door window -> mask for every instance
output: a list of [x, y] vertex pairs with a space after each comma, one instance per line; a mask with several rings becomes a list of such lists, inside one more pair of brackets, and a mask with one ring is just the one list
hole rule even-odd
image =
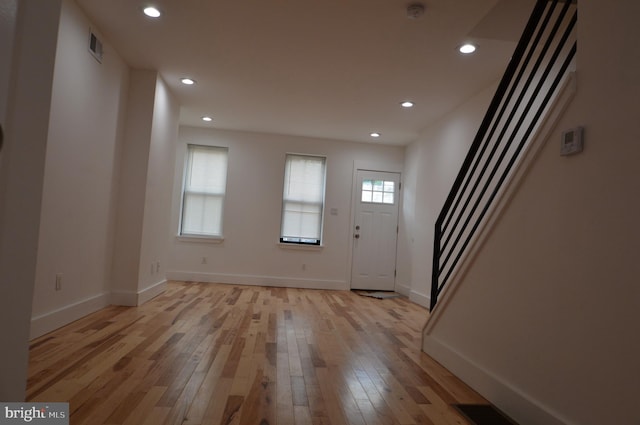
[[369, 203], [394, 204], [395, 196], [395, 181], [377, 180], [370, 180], [366, 179], [362, 181], [361, 202]]

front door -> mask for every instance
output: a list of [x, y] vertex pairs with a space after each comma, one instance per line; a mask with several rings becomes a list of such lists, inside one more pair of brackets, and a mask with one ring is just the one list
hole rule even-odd
[[357, 170], [355, 219], [353, 226], [353, 248], [351, 282], [351, 289], [384, 290], [393, 291], [395, 286], [396, 253], [398, 222], [400, 173]]

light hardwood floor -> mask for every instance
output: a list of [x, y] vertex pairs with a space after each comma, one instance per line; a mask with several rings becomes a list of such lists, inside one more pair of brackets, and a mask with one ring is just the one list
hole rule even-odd
[[374, 299], [346, 291], [309, 290], [178, 282], [170, 282], [166, 292], [140, 307], [109, 307], [33, 341], [30, 350], [28, 401], [69, 401], [72, 425], [123, 424], [129, 425], [198, 424], [286, 425], [291, 424], [371, 425], [392, 424], [468, 424], [450, 405], [454, 403], [487, 403], [481, 397], [420, 350], [420, 332], [429, 312], [404, 298]]

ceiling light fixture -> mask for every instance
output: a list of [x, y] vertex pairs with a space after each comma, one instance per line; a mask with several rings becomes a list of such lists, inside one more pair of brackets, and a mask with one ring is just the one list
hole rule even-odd
[[181, 81], [183, 84], [188, 85], [192, 85], [196, 83], [196, 81], [190, 78], [182, 78]]
[[201, 119], [204, 121], [209, 122], [211, 122], [213, 119], [211, 117], [207, 116], [203, 116]]
[[414, 103], [410, 101], [405, 101], [401, 103], [401, 106], [404, 108], [410, 108], [414, 106]]
[[474, 44], [468, 43], [461, 45], [458, 49], [460, 53], [467, 54], [469, 54], [475, 52], [477, 48]]
[[372, 132], [371, 134], [370, 132], [370, 136], [374, 138], [378, 138], [382, 135], [381, 134], [376, 132]]
[[148, 6], [143, 9], [144, 14], [148, 16], [153, 18], [157, 18], [161, 16], [161, 12], [156, 8], [152, 6]]

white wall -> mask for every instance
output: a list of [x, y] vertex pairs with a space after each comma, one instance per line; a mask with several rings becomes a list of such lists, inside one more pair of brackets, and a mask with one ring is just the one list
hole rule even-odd
[[170, 237], [167, 231], [171, 226], [171, 207], [176, 149], [178, 134], [179, 108], [163, 80], [158, 75], [156, 82], [154, 105], [148, 161], [148, 168], [146, 180], [146, 190], [144, 200], [144, 213], [137, 289], [138, 293], [144, 294], [138, 303], [142, 303], [160, 292], [166, 280], [165, 275]]
[[[15, 21], [15, 40], [13, 48], [7, 44], [11, 39], [0, 42], [0, 53], [14, 53], [10, 77], [5, 74], [0, 82], [0, 92], [4, 94], [7, 86], [9, 90], [6, 102], [6, 138], [0, 164], [0, 272], [0, 333], [2, 337], [2, 349], [0, 355], [0, 401], [23, 401], [25, 395], [28, 355], [29, 323], [36, 268], [41, 199], [43, 191], [43, 180], [55, 56], [61, 1], [52, 0], [45, 2], [24, 0], [20, 2], [17, 21], [10, 10], [3, 10], [2, 23], [12, 27]], [[3, 2], [8, 8], [17, 3]]]
[[162, 291], [166, 282], [165, 271], [169, 239], [167, 233], [170, 226], [172, 193], [179, 111], [178, 105], [157, 72], [144, 70], [132, 70], [131, 74], [123, 150], [119, 181], [120, 188], [117, 206], [117, 220], [113, 269], [112, 303], [122, 305], [139, 305]]
[[158, 77], [156, 71], [131, 70], [130, 79], [121, 163], [119, 174], [119, 186], [117, 204], [117, 214], [115, 234], [115, 247], [113, 260], [112, 303], [122, 305], [137, 305], [137, 295], [140, 272], [140, 260], [149, 162], [156, 83]]
[[[349, 284], [352, 231], [351, 215], [354, 162], [402, 170], [403, 148], [287, 136], [181, 127], [177, 155], [171, 227], [171, 242], [168, 277], [174, 279], [338, 289], [347, 289]], [[177, 240], [183, 169], [187, 143], [229, 147], [228, 177], [223, 220], [224, 242], [216, 244]], [[285, 248], [278, 246], [285, 156], [287, 152], [321, 155], [327, 156], [327, 173], [323, 249]], [[329, 214], [332, 208], [338, 210], [336, 215]], [[201, 264], [204, 256], [207, 264]]]
[[[105, 54], [101, 64], [88, 52], [88, 37], [90, 24], [73, 1], [64, 0], [60, 21], [52, 94], [41, 212], [35, 289], [33, 301], [33, 319], [32, 337], [47, 332], [108, 304], [115, 222], [115, 181], [117, 170], [117, 148], [121, 123], [120, 111], [125, 105], [128, 68], [108, 44], [104, 44]], [[62, 274], [62, 290], [55, 291], [56, 274]]]
[[[425, 337], [425, 349], [522, 424], [630, 424], [640, 422], [636, 399], [640, 391], [640, 321], [637, 316], [640, 309], [640, 264], [636, 258], [640, 249], [640, 209], [638, 164], [640, 160], [640, 127], [638, 116], [640, 49], [633, 41], [640, 39], [636, 18], [640, 15], [640, 3], [630, 0], [608, 2], [581, 2], [578, 33], [577, 94], [530, 170], [453, 295], [447, 293], [445, 310], [437, 312]], [[574, 157], [559, 157], [560, 131], [579, 125], [585, 126], [585, 152]]]
[[433, 250], [434, 224], [479, 127], [497, 86], [493, 85], [476, 95], [447, 115], [439, 122], [423, 131], [419, 139], [405, 148], [405, 178], [404, 205], [401, 216], [401, 233], [399, 251], [403, 260], [399, 264], [398, 276], [402, 286], [409, 288], [409, 297], [415, 302], [427, 307], [430, 301], [431, 269]]

